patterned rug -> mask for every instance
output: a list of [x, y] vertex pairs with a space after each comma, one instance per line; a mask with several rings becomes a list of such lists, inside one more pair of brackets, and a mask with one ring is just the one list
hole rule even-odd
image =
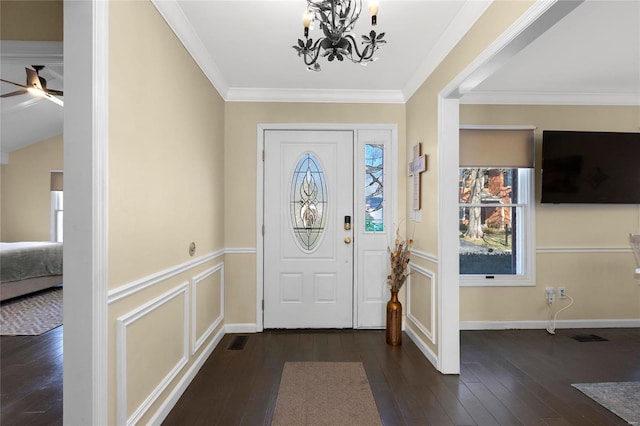
[[0, 304], [0, 335], [39, 335], [59, 326], [62, 325], [63, 311], [63, 295], [62, 286], [49, 289], [5, 301]]
[[606, 382], [604, 383], [589, 383], [573, 384], [572, 386], [576, 388], [594, 400], [632, 425], [640, 425], [640, 382]]

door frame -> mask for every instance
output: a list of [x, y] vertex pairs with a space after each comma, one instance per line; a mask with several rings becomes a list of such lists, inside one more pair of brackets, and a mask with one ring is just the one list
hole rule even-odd
[[[391, 132], [391, 150], [390, 154], [391, 162], [392, 190], [390, 197], [391, 219], [393, 223], [398, 223], [398, 182], [398, 155], [397, 124], [336, 124], [324, 123], [316, 124], [258, 123], [257, 130], [256, 167], [257, 171], [256, 200], [256, 331], [261, 333], [264, 329], [263, 316], [264, 284], [264, 239], [263, 235], [264, 217], [264, 164], [263, 159], [264, 147], [264, 133], [269, 130], [326, 131], [353, 131], [354, 135], [353, 145], [354, 155], [354, 164], [357, 160], [358, 138], [358, 130], [386, 130]], [[354, 269], [353, 290], [353, 327], [356, 328], [358, 315], [357, 265], [359, 261], [357, 254], [359, 248], [357, 238], [354, 242], [354, 260], [353, 265]], [[354, 182], [354, 194], [356, 190], [356, 182]]]

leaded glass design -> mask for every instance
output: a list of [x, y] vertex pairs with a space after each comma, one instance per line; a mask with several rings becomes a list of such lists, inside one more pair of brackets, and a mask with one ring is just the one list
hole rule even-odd
[[310, 252], [316, 248], [321, 239], [326, 221], [327, 190], [324, 172], [316, 156], [311, 151], [302, 155], [296, 166], [292, 177], [290, 201], [290, 214], [293, 231], [298, 243], [303, 250]]
[[365, 208], [365, 232], [384, 232], [384, 227], [383, 214], [384, 202], [383, 194], [384, 188], [383, 184], [384, 168], [384, 149], [383, 145], [371, 144], [366, 144], [365, 147]]

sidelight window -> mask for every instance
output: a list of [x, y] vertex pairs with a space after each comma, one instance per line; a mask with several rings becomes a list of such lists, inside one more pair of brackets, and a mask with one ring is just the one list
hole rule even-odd
[[365, 144], [365, 151], [365, 229], [366, 232], [384, 232], [384, 154], [384, 146], [377, 144]]

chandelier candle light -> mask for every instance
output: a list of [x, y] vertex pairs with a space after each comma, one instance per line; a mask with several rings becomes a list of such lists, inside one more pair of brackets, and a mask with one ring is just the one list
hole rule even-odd
[[[303, 16], [304, 34], [305, 40], [298, 39], [298, 44], [293, 47], [304, 60], [308, 70], [313, 71], [321, 71], [320, 66], [317, 61], [320, 56], [325, 57], [331, 62], [335, 59], [343, 61], [345, 57], [356, 63], [364, 65], [377, 59], [372, 56], [379, 49], [380, 45], [386, 43], [384, 39], [385, 33], [377, 33], [371, 29], [369, 35], [362, 35], [364, 48], [361, 52], [353, 35], [349, 34], [354, 28], [356, 22], [362, 10], [362, 0], [307, 0], [307, 10]], [[309, 28], [314, 21], [318, 21], [324, 36], [315, 40], [309, 37]], [[378, 0], [371, 0], [369, 6], [372, 27], [377, 24]]]

